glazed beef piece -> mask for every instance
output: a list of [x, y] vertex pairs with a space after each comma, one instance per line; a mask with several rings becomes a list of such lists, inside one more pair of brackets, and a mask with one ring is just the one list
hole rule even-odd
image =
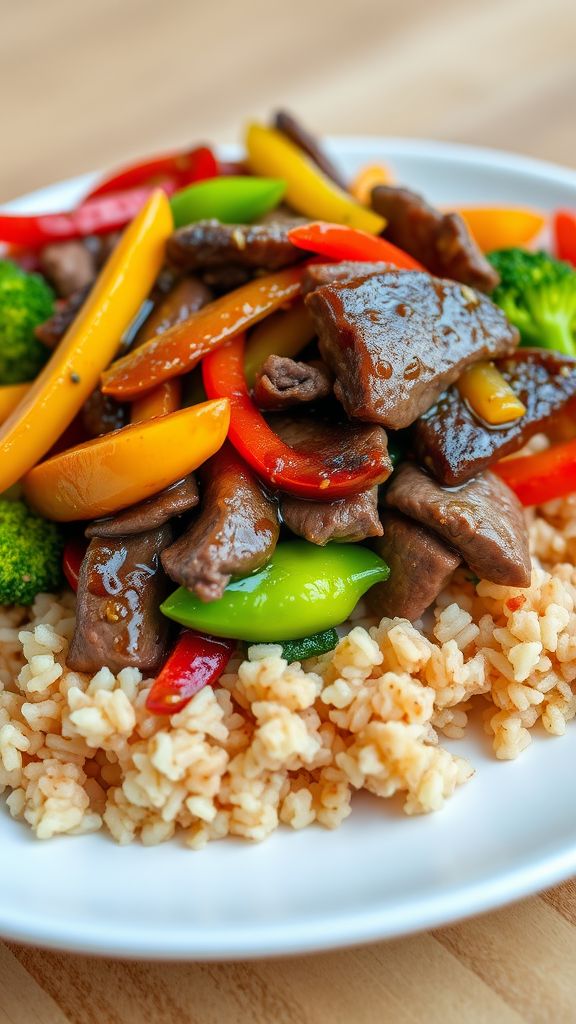
[[377, 487], [359, 494], [329, 502], [309, 501], [284, 494], [280, 495], [280, 510], [282, 519], [287, 527], [295, 534], [314, 544], [323, 546], [330, 541], [358, 542], [370, 537], [379, 537], [383, 533], [378, 514], [378, 502]]
[[173, 285], [167, 294], [159, 296], [150, 314], [139, 329], [133, 343], [135, 347], [160, 334], [177, 323], [181, 322], [210, 302], [213, 296], [211, 290], [201, 281], [194, 277], [184, 277]]
[[279, 522], [276, 504], [263, 490], [246, 465], [240, 460], [231, 447], [225, 445], [202, 469], [203, 494], [199, 517], [178, 540], [164, 551], [161, 562], [171, 579], [195, 593], [203, 601], [217, 600], [222, 594], [232, 575], [246, 575], [263, 565], [274, 552], [279, 533]]
[[67, 298], [57, 303], [53, 315], [47, 320], [35, 328], [35, 336], [50, 349], [55, 348], [73, 322], [91, 290], [92, 284], [90, 283], [74, 292]]
[[109, 538], [114, 537], [123, 537], [148, 531], [161, 526], [168, 522], [171, 518], [182, 515], [197, 505], [199, 501], [198, 489], [193, 474], [189, 475], [161, 491], [147, 500], [123, 510], [115, 515], [94, 521], [84, 530], [87, 538], [97, 537]]
[[[380, 483], [387, 479], [392, 471], [392, 464], [388, 455], [387, 438], [385, 431], [379, 426], [357, 423], [324, 421], [316, 415], [294, 413], [290, 415], [271, 414], [268, 419], [271, 427], [285, 442], [299, 452], [316, 454], [321, 453], [327, 474], [344, 469], [353, 469], [368, 464], [381, 466], [381, 474], [376, 482]], [[330, 500], [330, 491], [329, 486], [326, 490], [326, 501]]]
[[372, 208], [387, 220], [384, 234], [387, 239], [414, 257], [435, 275], [452, 279], [487, 292], [491, 291], [499, 282], [498, 274], [486, 259], [470, 234], [462, 218], [456, 213], [443, 214], [429, 205], [421, 196], [407, 189], [380, 185], [372, 190]]
[[87, 434], [94, 438], [125, 426], [128, 420], [128, 414], [127, 407], [96, 389], [92, 393], [82, 407], [81, 416], [83, 426]]
[[530, 582], [531, 565], [528, 544], [528, 535], [523, 509], [515, 495], [497, 476], [488, 472], [455, 490], [445, 489], [414, 464], [406, 463], [397, 469], [385, 496], [386, 505], [435, 531], [448, 544], [459, 552], [472, 571], [482, 578], [501, 585], [526, 588]]
[[546, 429], [549, 421], [576, 393], [576, 360], [542, 349], [520, 349], [506, 359], [500, 360], [496, 364], [500, 372], [526, 407], [525, 415], [509, 424], [491, 429], [472, 414], [455, 386], [443, 394], [436, 405], [416, 421], [412, 428], [412, 436], [416, 457], [446, 486], [455, 486], [469, 480], [495, 461], [520, 449], [534, 434]]
[[322, 147], [319, 141], [289, 112], [280, 109], [274, 117], [274, 127], [283, 134], [298, 147], [330, 178], [343, 189], [347, 190], [347, 182]]
[[386, 508], [382, 514], [383, 536], [371, 545], [390, 567], [390, 579], [384, 583], [377, 584], [367, 592], [366, 597], [371, 610], [380, 617], [400, 617], [414, 621], [422, 615], [448, 583], [452, 574], [461, 561], [460, 556], [444, 544], [438, 536], [417, 522]]
[[295, 405], [317, 401], [329, 396], [332, 391], [332, 376], [322, 363], [297, 362], [290, 358], [274, 355], [270, 355], [265, 361], [260, 370], [256, 375], [253, 392], [254, 401], [263, 410], [281, 410]]
[[223, 224], [216, 220], [205, 220], [181, 228], [172, 235], [167, 244], [167, 256], [172, 263], [187, 270], [200, 271], [237, 266], [248, 270], [263, 269], [271, 271], [293, 264], [305, 258], [305, 253], [293, 245], [288, 238], [289, 222], [270, 222], [263, 224], [241, 225]]
[[383, 273], [395, 268], [385, 262], [343, 261], [339, 263], [312, 264], [305, 269], [302, 288], [304, 296], [308, 294], [317, 288], [327, 284], [338, 283], [346, 283]]
[[115, 674], [125, 667], [136, 667], [146, 674], [152, 674], [161, 665], [166, 653], [169, 624], [160, 611], [160, 605], [169, 591], [169, 582], [160, 564], [160, 553], [172, 540], [172, 529], [167, 525], [154, 530], [126, 538], [95, 538], [91, 540], [81, 568], [78, 587], [76, 626], [67, 659], [68, 667], [76, 671], [92, 673], [107, 665]]
[[433, 404], [448, 385], [455, 381], [466, 366], [478, 360], [508, 355], [519, 344], [518, 330], [509, 324], [501, 310], [486, 297], [466, 286], [418, 272], [395, 271], [347, 284], [326, 285], [307, 296], [306, 302], [317, 328], [321, 355], [337, 377], [334, 390], [349, 416], [397, 429], [407, 427]]
[[96, 277], [98, 269], [96, 257], [85, 242], [73, 240], [55, 243], [45, 246], [40, 252], [40, 266], [42, 271], [54, 287], [58, 295], [63, 298], [67, 298], [79, 290], [92, 284]]

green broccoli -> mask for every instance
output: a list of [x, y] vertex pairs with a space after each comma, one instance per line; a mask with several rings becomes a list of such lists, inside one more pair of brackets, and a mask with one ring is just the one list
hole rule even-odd
[[493, 301], [502, 308], [507, 317], [520, 331], [522, 344], [552, 349], [570, 356], [576, 356], [576, 272], [570, 264], [561, 261], [542, 251], [532, 252], [518, 248], [509, 248], [492, 252], [488, 258], [501, 277], [501, 281], [492, 294]]
[[32, 380], [48, 358], [49, 352], [35, 336], [33, 329], [52, 315], [54, 304], [54, 292], [40, 275], [25, 272], [10, 260], [0, 260], [0, 384], [13, 384]]
[[22, 500], [11, 501], [1, 498], [0, 503], [0, 604], [5, 605], [17, 604], [30, 605], [39, 592], [56, 590], [62, 582], [61, 564], [63, 545], [63, 537], [58, 526], [35, 515]]

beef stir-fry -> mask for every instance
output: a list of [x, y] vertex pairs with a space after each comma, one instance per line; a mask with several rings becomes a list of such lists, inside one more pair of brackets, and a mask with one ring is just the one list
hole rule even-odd
[[[162, 158], [160, 188], [135, 167], [105, 183], [86, 200], [92, 207], [106, 194], [110, 213], [95, 236], [82, 229], [84, 207], [59, 221], [59, 240], [51, 236], [51, 219], [0, 218], [0, 237], [19, 246], [45, 278], [3, 260], [0, 285], [9, 278], [29, 320], [19, 376], [8, 356], [0, 361], [2, 491], [21, 480], [25, 499], [38, 516], [60, 523], [67, 578], [77, 591], [77, 619], [68, 664], [81, 673], [132, 666], [150, 674], [158, 671], [178, 636], [173, 621], [197, 631], [209, 603], [212, 635], [247, 643], [273, 635], [280, 644], [308, 638], [311, 606], [321, 605], [327, 629], [340, 625], [338, 607], [345, 571], [376, 614], [419, 621], [461, 565], [470, 577], [521, 590], [530, 584], [531, 565], [523, 506], [565, 494], [576, 481], [574, 471], [563, 491], [556, 467], [549, 487], [530, 472], [534, 454], [517, 455], [535, 435], [548, 432], [570, 446], [570, 403], [576, 396], [576, 345], [563, 312], [550, 324], [563, 297], [576, 292], [573, 270], [546, 253], [514, 252], [486, 256], [475, 240], [464, 213], [438, 210], [401, 183], [378, 184], [366, 205], [315, 138], [290, 114], [279, 111], [271, 127], [251, 126], [244, 164], [222, 165], [205, 146], [180, 161]], [[303, 550], [325, 547], [325, 580], [302, 576]], [[545, 287], [555, 288], [556, 306], [539, 295]], [[281, 609], [271, 626], [268, 607]], [[122, 194], [117, 212], [109, 196]]]

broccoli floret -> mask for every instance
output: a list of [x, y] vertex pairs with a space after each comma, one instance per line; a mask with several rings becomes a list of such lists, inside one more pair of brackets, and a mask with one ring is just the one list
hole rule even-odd
[[57, 589], [62, 582], [61, 564], [64, 539], [58, 526], [35, 515], [23, 501], [0, 499], [0, 604], [5, 605], [17, 604], [30, 605], [38, 593]]
[[491, 296], [494, 302], [501, 307], [507, 317], [520, 331], [522, 344], [552, 349], [571, 356], [576, 355], [576, 272], [570, 264], [560, 261], [543, 251], [531, 252], [518, 248], [510, 248], [493, 252], [487, 257], [501, 276], [501, 281]]
[[13, 384], [32, 380], [48, 358], [49, 350], [34, 336], [34, 329], [52, 314], [54, 303], [54, 292], [40, 275], [25, 272], [10, 260], [0, 260], [0, 384]]

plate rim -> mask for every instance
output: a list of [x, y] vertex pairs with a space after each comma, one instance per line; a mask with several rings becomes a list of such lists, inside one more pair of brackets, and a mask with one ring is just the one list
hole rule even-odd
[[[246, 932], [240, 925], [228, 926], [222, 943], [222, 927], [205, 931], [200, 945], [198, 931], [188, 933], [180, 923], [169, 932], [115, 924], [112, 933], [101, 925], [42, 920], [41, 911], [6, 914], [0, 904], [0, 936], [8, 941], [98, 956], [115, 956], [127, 959], [186, 960], [209, 961], [289, 956], [324, 951], [405, 936], [494, 910], [576, 875], [576, 831], [572, 842], [559, 841], [553, 849], [536, 860], [532, 855], [493, 876], [481, 877], [459, 887], [454, 893], [441, 892], [398, 904], [381, 905], [355, 913], [345, 909], [339, 916], [316, 915], [312, 920], [260, 925]], [[389, 151], [408, 157], [435, 158], [459, 164], [534, 177], [576, 189], [576, 170], [556, 163], [500, 149], [468, 145], [464, 143], [374, 134], [353, 136], [327, 136], [327, 143], [332, 152], [350, 154], [372, 148], [378, 157]], [[95, 171], [57, 181], [6, 202], [0, 209], [17, 209], [22, 201], [40, 200], [63, 189], [88, 188], [101, 172]], [[239, 152], [239, 146], [218, 146], [219, 151], [231, 157]]]

